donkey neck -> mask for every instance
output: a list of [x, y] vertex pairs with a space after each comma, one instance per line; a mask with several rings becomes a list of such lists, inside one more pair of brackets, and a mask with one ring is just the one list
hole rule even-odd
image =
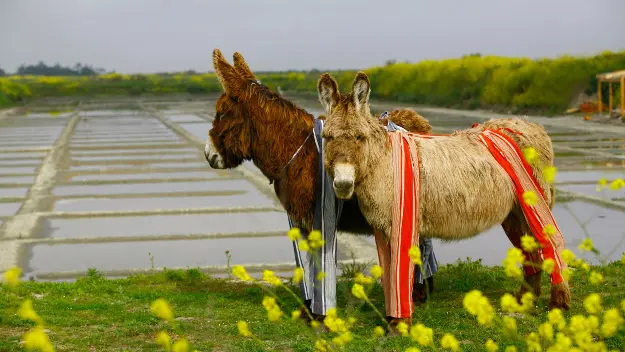
[[266, 106], [251, 110], [253, 142], [251, 146], [252, 161], [271, 182], [279, 180], [283, 170], [300, 147], [303, 147], [298, 153], [293, 162], [310, 154], [308, 150], [316, 147], [313, 138], [307, 138], [313, 130], [313, 116], [291, 104], [267, 102], [267, 105], [281, 104], [277, 106]]

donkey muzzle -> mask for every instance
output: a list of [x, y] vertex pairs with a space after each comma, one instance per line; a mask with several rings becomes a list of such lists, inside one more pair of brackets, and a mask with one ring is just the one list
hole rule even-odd
[[204, 155], [211, 168], [216, 169], [224, 169], [224, 163], [223, 159], [219, 153], [217, 153], [214, 147], [210, 138], [207, 138], [205, 145], [204, 151]]
[[339, 199], [346, 200], [350, 199], [352, 196], [354, 191], [355, 175], [355, 169], [353, 165], [342, 163], [338, 163], [334, 168], [334, 174], [333, 187], [336, 195]]

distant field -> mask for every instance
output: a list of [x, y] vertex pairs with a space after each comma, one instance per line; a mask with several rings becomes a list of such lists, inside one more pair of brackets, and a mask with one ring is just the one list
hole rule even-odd
[[[564, 56], [554, 59], [533, 60], [525, 58], [467, 56], [462, 58], [414, 63], [396, 63], [365, 69], [372, 82], [372, 97], [410, 103], [468, 109], [491, 108], [503, 111], [524, 112], [530, 111], [552, 114], [563, 113], [580, 93], [595, 94], [597, 89], [595, 74], [625, 69], [625, 51], [615, 52], [606, 52], [590, 57], [578, 57]], [[213, 73], [195, 75], [183, 74], [160, 75], [152, 74], [110, 74], [88, 77], [11, 76], [0, 78], [0, 107], [18, 105], [30, 100], [45, 97], [72, 96], [126, 95], [186, 93], [198, 94], [221, 92], [221, 86]], [[280, 87], [283, 91], [316, 93], [316, 83], [321, 73], [317, 70], [306, 72], [290, 72], [258, 73], [258, 79], [273, 89]], [[331, 72], [340, 84], [342, 90], [349, 90], [356, 70]], [[607, 102], [608, 86], [604, 85], [604, 96]], [[615, 104], [619, 103], [620, 96], [616, 93]], [[250, 62], [252, 69], [255, 63]]]

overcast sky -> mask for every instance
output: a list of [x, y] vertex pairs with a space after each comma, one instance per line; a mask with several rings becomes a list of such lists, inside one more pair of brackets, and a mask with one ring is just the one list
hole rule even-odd
[[41, 60], [49, 64], [71, 65], [80, 62], [124, 73], [188, 70], [212, 71], [211, 52], [217, 46], [230, 61], [234, 51], [241, 51], [253, 70], [365, 68], [382, 64], [389, 59], [414, 61], [455, 57], [474, 52], [497, 55], [538, 57], [568, 54], [578, 55], [592, 54], [605, 50], [625, 50], [625, 0], [369, 0], [34, 0], [0, 0], [0, 66], [11, 73], [22, 63], [34, 64]]

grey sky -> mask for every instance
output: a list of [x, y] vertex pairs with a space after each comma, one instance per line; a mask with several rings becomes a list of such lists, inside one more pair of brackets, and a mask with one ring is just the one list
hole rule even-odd
[[79, 62], [122, 72], [149, 72], [194, 69], [200, 71], [212, 70], [211, 51], [218, 46], [230, 61], [234, 51], [240, 51], [254, 70], [364, 68], [382, 64], [388, 59], [416, 61], [460, 56], [472, 52], [508, 56], [554, 56], [566, 53], [576, 55], [592, 54], [605, 50], [625, 50], [625, 0], [414, 0], [410, 1], [294, 0], [0, 0], [0, 67], [12, 72], [22, 63], [35, 63], [42, 60], [49, 64], [57, 62], [67, 66]]

